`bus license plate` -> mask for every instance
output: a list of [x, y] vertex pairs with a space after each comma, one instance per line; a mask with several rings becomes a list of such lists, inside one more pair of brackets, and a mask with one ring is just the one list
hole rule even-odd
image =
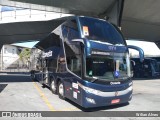
[[120, 102], [120, 99], [115, 99], [111, 101], [111, 104], [115, 104]]

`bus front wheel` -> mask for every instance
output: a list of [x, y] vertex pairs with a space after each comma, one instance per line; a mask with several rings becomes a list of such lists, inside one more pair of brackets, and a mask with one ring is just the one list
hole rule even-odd
[[59, 98], [64, 100], [65, 99], [64, 94], [64, 86], [62, 82], [60, 81], [59, 80], [58, 87], [58, 92]]

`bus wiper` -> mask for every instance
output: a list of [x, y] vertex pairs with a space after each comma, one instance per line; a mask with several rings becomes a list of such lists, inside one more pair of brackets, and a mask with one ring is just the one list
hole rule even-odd
[[93, 83], [99, 79], [93, 79], [91, 82]]
[[98, 80], [98, 78], [96, 77], [92, 77], [95, 78], [91, 81], [92, 83]]

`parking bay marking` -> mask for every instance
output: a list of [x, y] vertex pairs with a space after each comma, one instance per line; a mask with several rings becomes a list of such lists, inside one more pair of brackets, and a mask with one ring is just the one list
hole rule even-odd
[[66, 111], [79, 110], [76, 108], [64, 108], [59, 110], [55, 110], [54, 108], [49, 101], [45, 95], [41, 90], [37, 84], [35, 84], [37, 83], [33, 81], [34, 83], [35, 88], [37, 89], [39, 93], [41, 98], [42, 98], [45, 103], [49, 108], [51, 111]]
[[42, 98], [45, 103], [49, 108], [51, 111], [56, 111], [49, 101], [45, 95], [34, 81], [33, 80], [35, 88], [37, 89], [39, 93], [41, 98]]

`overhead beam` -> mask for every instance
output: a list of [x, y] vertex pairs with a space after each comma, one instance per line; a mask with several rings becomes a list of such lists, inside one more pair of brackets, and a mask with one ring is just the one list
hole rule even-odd
[[109, 8], [108, 8], [103, 12], [98, 15], [100, 18], [104, 18], [108, 21], [120, 27], [121, 27], [121, 22], [123, 11], [124, 4], [124, 0], [116, 0], [114, 1], [113, 1]]
[[4, 43], [5, 44], [9, 44], [22, 41], [29, 41], [33, 40], [33, 41], [41, 39], [48, 35], [51, 31], [57, 27], [58, 27], [58, 25], [62, 23], [67, 19], [63, 18], [65, 19], [60, 19], [62, 20], [57, 19], [46, 21], [42, 21], [26, 22], [9, 23], [4, 24], [0, 24], [0, 50]]
[[148, 41], [152, 41], [152, 42], [156, 41], [160, 39], [160, 33], [159, 35], [160, 27], [160, 26], [155, 24], [141, 22], [139, 21], [130, 20], [126, 19], [123, 19], [122, 22], [122, 31], [124, 35], [127, 39], [136, 39]]
[[115, 0], [100, 0], [92, 2], [94, 1], [92, 0], [40, 0], [8, 0], [2, 1], [4, 0], [0, 0], [0, 4], [2, 5], [6, 5], [18, 7], [27, 8], [38, 10], [48, 11], [53, 12], [63, 13], [70, 14], [83, 15], [87, 16], [91, 16], [98, 17], [96, 16], [104, 10], [102, 9], [105, 9], [109, 7], [111, 2]]

